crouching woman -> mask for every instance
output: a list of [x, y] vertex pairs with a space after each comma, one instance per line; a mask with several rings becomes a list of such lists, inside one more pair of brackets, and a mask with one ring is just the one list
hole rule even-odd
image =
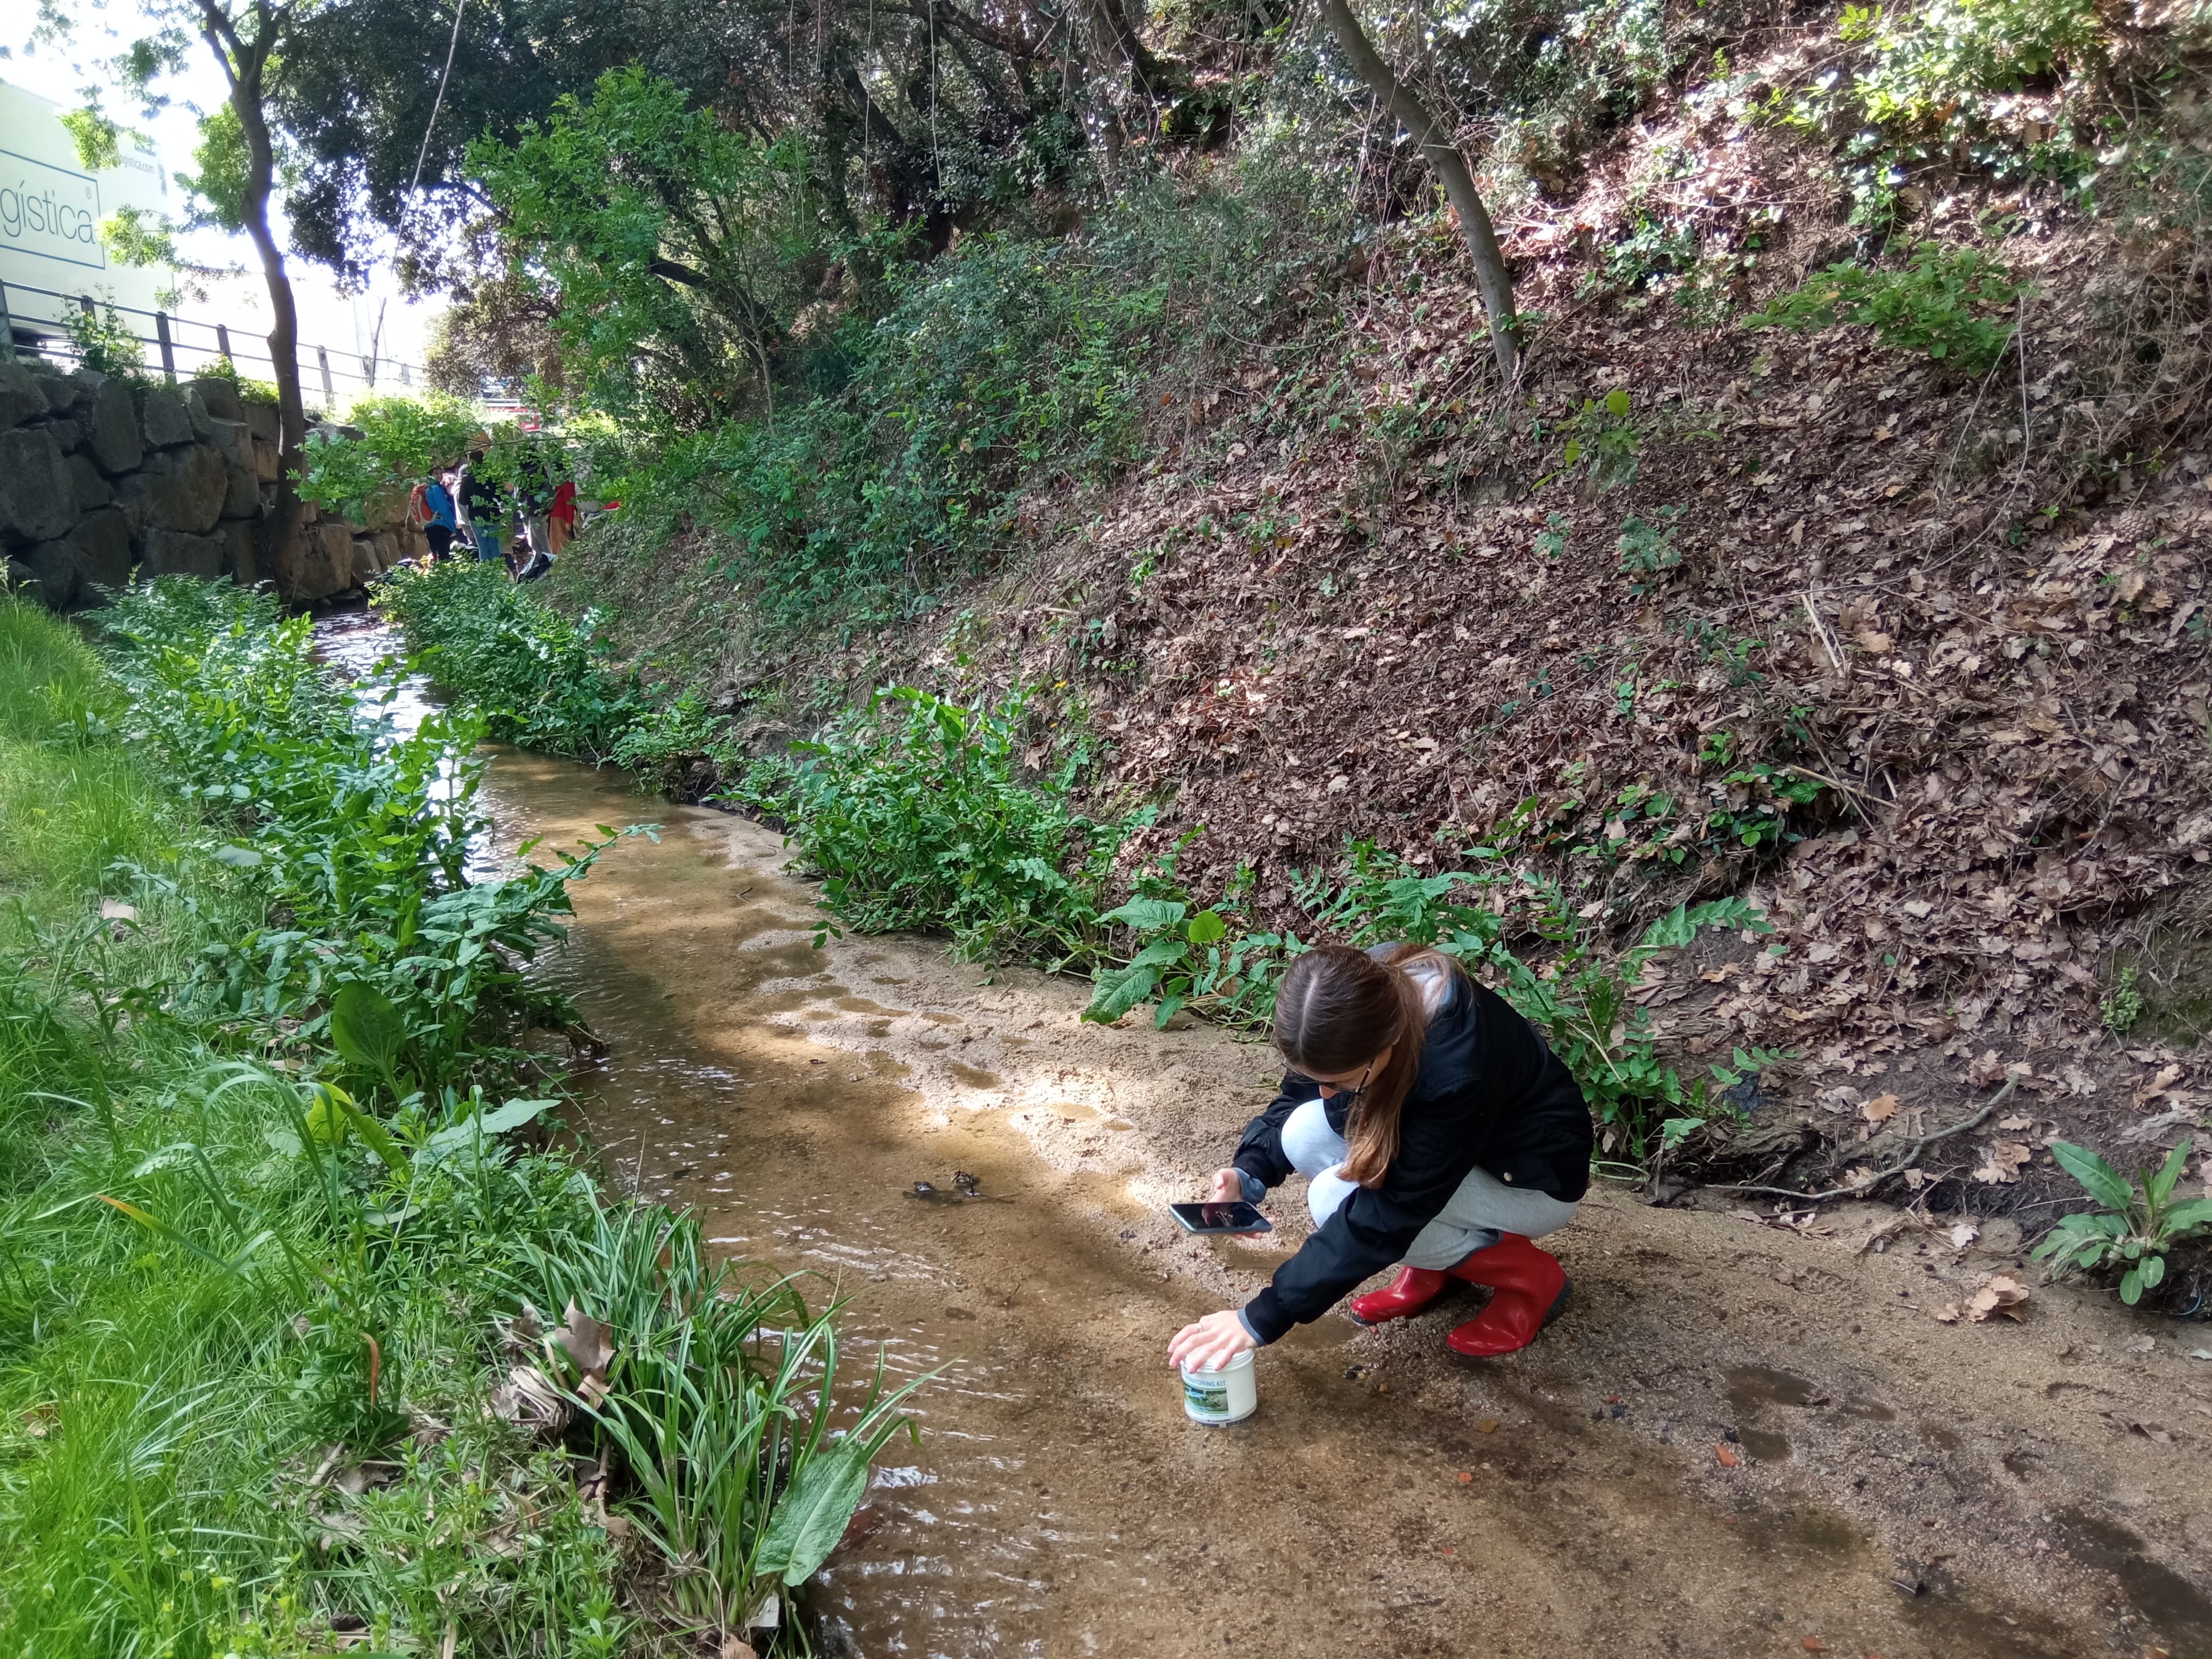
[[1491, 1288], [1489, 1305], [1445, 1338], [1452, 1352], [1473, 1359], [1523, 1348], [1566, 1304], [1570, 1285], [1558, 1260], [1530, 1242], [1565, 1226], [1587, 1189], [1594, 1127], [1578, 1085], [1533, 1027], [1498, 995], [1471, 981], [1453, 958], [1432, 950], [1388, 945], [1370, 951], [1331, 945], [1299, 957], [1286, 972], [1277, 1000], [1273, 1041], [1291, 1069], [1274, 1103], [1248, 1126], [1231, 1165], [1214, 1175], [1212, 1198], [1256, 1202], [1294, 1172], [1306, 1176], [1314, 1231], [1245, 1308], [1213, 1313], [1182, 1329], [1170, 1345], [1170, 1362], [1212, 1368], [1319, 1317], [1364, 1279], [1396, 1263], [1395, 1281], [1349, 1304], [1352, 1317], [1368, 1325], [1419, 1313], [1459, 1280]]

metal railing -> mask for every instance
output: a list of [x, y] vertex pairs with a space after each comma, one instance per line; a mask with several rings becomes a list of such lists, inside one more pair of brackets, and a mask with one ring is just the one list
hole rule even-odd
[[[250, 374], [249, 364], [275, 366], [261, 337], [248, 332], [234, 338], [228, 325], [96, 300], [89, 294], [71, 295], [17, 283], [0, 282], [0, 357], [11, 359], [21, 343], [42, 355], [73, 363], [81, 358], [68, 325], [71, 313], [94, 318], [112, 310], [118, 319], [139, 319], [152, 325], [152, 334], [132, 331], [130, 337], [155, 350], [158, 368], [171, 382], [228, 362]], [[374, 390], [380, 384], [409, 387], [428, 383], [423, 366], [387, 357], [367, 356], [302, 343], [296, 352], [304, 383], [319, 374], [326, 410], [335, 409], [340, 384]], [[27, 311], [21, 301], [27, 295], [35, 309]]]

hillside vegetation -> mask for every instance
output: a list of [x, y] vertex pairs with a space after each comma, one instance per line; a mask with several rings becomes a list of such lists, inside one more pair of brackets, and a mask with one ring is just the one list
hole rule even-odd
[[[1839, 1185], [1987, 1211], [2069, 1191], [2046, 1147], [2063, 1135], [2143, 1162], [2197, 1121], [2212, 790], [2207, 787], [2205, 395], [2212, 136], [2201, 27], [2184, 10], [1990, 0], [1842, 10], [1623, 2], [1555, 17], [1507, 4], [1364, 17], [1366, 33], [1470, 161], [1516, 284], [1516, 372], [1503, 379], [1466, 234], [1431, 163], [1314, 19], [1174, 11], [1144, 19], [1135, 50], [1164, 70], [1047, 156], [1041, 118], [932, 200], [839, 222], [802, 121], [748, 129], [672, 81], [625, 69], [469, 159], [501, 212], [497, 289], [464, 317], [453, 362], [533, 362], [613, 514], [595, 526], [535, 599], [482, 599], [441, 634], [428, 593], [396, 601], [457, 687], [521, 684], [515, 653], [546, 627], [581, 641], [567, 679], [635, 706], [612, 726], [537, 719], [538, 740], [775, 815], [851, 925], [942, 925], [973, 950], [1085, 965], [1143, 1001], [1246, 1019], [1263, 1013], [1270, 963], [1356, 914], [1332, 906], [1365, 880], [1412, 882], [1555, 986], [1690, 905], [1741, 900], [1762, 925], [1673, 940], [1577, 1013], [1605, 1066], [1648, 1039], [1647, 1109], [1607, 1146], [1649, 1168], [1656, 1127], [1710, 1177], [1802, 1193]], [[885, 769], [862, 795], [986, 773], [994, 823], [1060, 815], [1001, 860], [918, 809], [904, 827], [917, 865], [964, 872], [935, 914], [833, 832], [864, 763]], [[945, 700], [921, 727], [869, 694], [897, 683]], [[2005, 1114], [1911, 1154], [2008, 1085]]]

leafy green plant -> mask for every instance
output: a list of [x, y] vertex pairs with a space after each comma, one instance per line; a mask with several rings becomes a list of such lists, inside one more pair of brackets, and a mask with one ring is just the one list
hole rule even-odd
[[1620, 570], [1634, 577], [1630, 592], [1640, 597], [1655, 591], [1663, 573], [1680, 567], [1682, 554], [1673, 544], [1679, 520], [1686, 509], [1676, 504], [1658, 508], [1659, 522], [1654, 523], [1632, 514], [1623, 521], [1617, 542]]
[[1127, 825], [1099, 824], [1073, 810], [1067, 796], [1087, 757], [1079, 745], [1056, 770], [1033, 785], [1021, 777], [1023, 692], [996, 707], [962, 705], [908, 685], [881, 689], [814, 741], [793, 745], [792, 757], [756, 767], [737, 790], [738, 797], [781, 819], [803, 865], [823, 877], [823, 904], [843, 923], [865, 933], [911, 927], [950, 930], [958, 952], [971, 957], [1038, 947], [1062, 960], [1083, 953], [1095, 926], [1105, 872]]
[[1969, 248], [1947, 252], [1936, 241], [1919, 242], [1903, 270], [1868, 270], [1853, 261], [1839, 262], [1744, 319], [1748, 326], [1806, 330], [1845, 322], [1871, 326], [1883, 343], [1901, 349], [1923, 350], [1932, 359], [1970, 374], [1985, 374], [2008, 349], [2014, 330], [1989, 318], [2011, 306], [2027, 288], [2000, 263]]
[[615, 758], [617, 747], [628, 739], [633, 761], [641, 765], [668, 757], [673, 724], [710, 740], [713, 730], [696, 705], [672, 699], [665, 708], [636, 672], [617, 668], [605, 634], [605, 616], [594, 607], [572, 616], [550, 605], [494, 564], [454, 560], [422, 569], [396, 568], [378, 588], [375, 606], [398, 626], [428, 672], [477, 713], [491, 737], [594, 763]]
[[2112, 990], [2100, 1000], [2100, 1009], [2103, 1024], [2117, 1035], [2126, 1036], [2141, 1018], [2144, 1009], [2144, 1000], [2138, 985], [2139, 969], [2132, 963], [2123, 966]]
[[63, 325], [79, 362], [84, 368], [111, 376], [136, 377], [143, 375], [145, 359], [143, 345], [112, 301], [99, 310], [72, 308], [66, 313]]
[[[790, 1593], [817, 1571], [839, 1540], [865, 1492], [870, 1462], [896, 1433], [914, 1429], [898, 1409], [927, 1376], [887, 1391], [880, 1369], [858, 1400], [840, 1400], [836, 1306], [811, 1315], [791, 1278], [747, 1279], [730, 1263], [710, 1264], [697, 1218], [651, 1206], [594, 1206], [588, 1224], [559, 1249], [534, 1249], [519, 1283], [526, 1304], [568, 1309], [568, 1331], [605, 1332], [602, 1364], [577, 1359], [578, 1343], [557, 1344], [572, 1403], [597, 1424], [636, 1486], [627, 1508], [678, 1572], [673, 1591], [683, 1611], [726, 1629], [745, 1629], [763, 1598]], [[831, 1422], [848, 1407], [856, 1419], [833, 1437]]]
[[1156, 1024], [1161, 1028], [1188, 1006], [1230, 1024], [1244, 1024], [1254, 1008], [1272, 1005], [1274, 983], [1300, 947], [1296, 937], [1248, 933], [1231, 940], [1228, 924], [1219, 911], [1210, 908], [1191, 915], [1188, 902], [1179, 899], [1140, 896], [1098, 917], [1100, 925], [1126, 927], [1144, 942], [1125, 965], [1099, 969], [1083, 1019], [1110, 1024], [1144, 1002], [1156, 1001]]
[[[1741, 1083], [1743, 1073], [1723, 1066], [1687, 1081], [1658, 1058], [1644, 1012], [1630, 995], [1654, 953], [1686, 945], [1705, 928], [1771, 929], [1741, 897], [1675, 908], [1625, 951], [1610, 951], [1556, 882], [1506, 869], [1494, 848], [1468, 849], [1475, 867], [1425, 875], [1369, 842], [1352, 842], [1341, 872], [1297, 873], [1292, 888], [1314, 922], [1313, 933], [1363, 945], [1394, 941], [1435, 946], [1496, 981], [1501, 994], [1538, 1027], [1576, 1076], [1598, 1118], [1607, 1148], [1641, 1161], [1656, 1147], [1663, 1122], [1674, 1139], [1723, 1109], [1713, 1090]], [[1224, 907], [1194, 912], [1184, 899], [1151, 895], [1126, 904], [1099, 921], [1127, 928], [1133, 949], [1125, 966], [1099, 966], [1085, 1018], [1111, 1022], [1146, 1000], [1158, 1000], [1159, 1023], [1187, 1006], [1237, 1026], [1265, 1024], [1284, 969], [1309, 946], [1296, 934], [1233, 932]], [[1535, 943], [1536, 967], [1508, 944], [1510, 932]], [[1743, 1064], [1758, 1070], [1789, 1056], [1751, 1050]]]
[[348, 422], [360, 433], [315, 432], [307, 434], [299, 491], [302, 499], [362, 522], [368, 502], [382, 493], [405, 489], [428, 478], [434, 468], [459, 463], [484, 428], [484, 418], [473, 404], [441, 392], [428, 391], [419, 396], [376, 395], [356, 399], [347, 415]]
[[2194, 1144], [2185, 1137], [2156, 1170], [2141, 1170], [2132, 1182], [2097, 1153], [2071, 1143], [2052, 1140], [2049, 1148], [2058, 1163], [2100, 1206], [2096, 1211], [2066, 1216], [2030, 1253], [2033, 1259], [2049, 1261], [2051, 1273], [2120, 1269], [2120, 1298], [2131, 1307], [2165, 1279], [2167, 1253], [2177, 1244], [2212, 1231], [2212, 1198], [2173, 1203], [2173, 1195]]
[[1662, 285], [1665, 279], [1693, 270], [1698, 261], [1698, 236], [1687, 220], [1666, 218], [1639, 211], [1628, 232], [1607, 246], [1600, 255], [1600, 269], [1584, 279], [1580, 291], [1583, 298], [1597, 293], [1632, 294]]
[[1555, 424], [1555, 431], [1565, 437], [1559, 472], [1567, 473], [1586, 465], [1589, 489], [1597, 493], [1632, 483], [1639, 468], [1646, 430], [1632, 415], [1632, 396], [1626, 387], [1615, 386], [1601, 399], [1586, 398], [1576, 410]]

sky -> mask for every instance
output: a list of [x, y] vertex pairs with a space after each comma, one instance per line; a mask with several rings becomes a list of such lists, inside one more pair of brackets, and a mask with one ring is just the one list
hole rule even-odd
[[[76, 37], [62, 50], [26, 39], [34, 21], [32, 0], [0, 0], [0, 41], [9, 55], [0, 58], [0, 77], [69, 108], [83, 101], [82, 89], [97, 86], [108, 116], [152, 137], [167, 172], [190, 167], [198, 113], [225, 100], [228, 93], [221, 70], [204, 44], [191, 52], [183, 72], [159, 83], [171, 102], [149, 116], [117, 84], [104, 62], [152, 27], [134, 0], [76, 0]], [[325, 268], [297, 258], [289, 260], [303, 347], [325, 346], [334, 358], [367, 356], [374, 332], [380, 358], [421, 365], [428, 348], [432, 319], [443, 302], [412, 303], [401, 294], [387, 264], [377, 263], [364, 294], [343, 293]], [[247, 275], [213, 284], [206, 300], [186, 297], [178, 313], [259, 333], [269, 326], [266, 290], [257, 258], [246, 237], [204, 229], [179, 239], [186, 258], [213, 266], [244, 265]], [[280, 241], [289, 241], [278, 203], [271, 202]], [[313, 380], [313, 353], [302, 349], [302, 370]]]

